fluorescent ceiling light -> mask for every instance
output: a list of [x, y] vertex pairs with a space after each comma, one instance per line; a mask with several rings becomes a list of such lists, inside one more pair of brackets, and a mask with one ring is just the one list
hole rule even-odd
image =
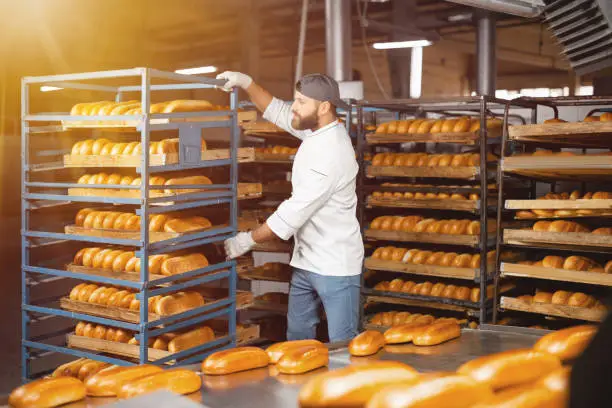
[[47, 92], [59, 90], [64, 89], [60, 87], [50, 86], [41, 86], [40, 89], [41, 92]]
[[181, 74], [189, 75], [202, 74], [206, 74], [213, 73], [217, 71], [217, 67], [213, 66], [201, 66], [203, 67], [198, 67], [182, 69], [177, 70], [174, 72]]
[[383, 49], [411, 48], [428, 46], [434, 44], [430, 41], [426, 40], [417, 40], [413, 41], [408, 41], [392, 42], [374, 43], [373, 48], [382, 50]]

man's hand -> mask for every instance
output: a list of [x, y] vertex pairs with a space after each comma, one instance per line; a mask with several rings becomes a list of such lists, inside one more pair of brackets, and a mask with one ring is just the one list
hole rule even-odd
[[253, 239], [250, 232], [239, 232], [235, 237], [228, 239], [224, 242], [225, 251], [228, 259], [233, 259], [245, 254], [251, 250], [256, 243]]
[[245, 90], [251, 85], [253, 81], [251, 77], [245, 74], [238, 72], [230, 71], [226, 71], [216, 76], [217, 79], [224, 79], [228, 81], [219, 89], [230, 92], [234, 87], [239, 87]]

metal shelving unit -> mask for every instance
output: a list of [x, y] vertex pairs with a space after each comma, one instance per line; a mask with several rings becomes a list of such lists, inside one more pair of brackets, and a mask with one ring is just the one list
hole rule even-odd
[[[495, 248], [494, 233], [488, 232], [488, 227], [494, 218], [496, 208], [495, 197], [495, 163], [487, 162], [487, 155], [501, 144], [500, 130], [487, 129], [487, 117], [502, 117], [506, 101], [484, 96], [443, 100], [408, 100], [364, 102], [357, 103], [358, 137], [357, 147], [360, 170], [358, 181], [359, 211], [358, 215], [366, 242], [366, 261], [364, 265], [364, 274], [368, 264], [377, 263], [375, 270], [393, 274], [402, 273], [394, 277], [413, 276], [424, 281], [428, 275], [427, 267], [417, 271], [401, 266], [385, 268], [385, 261], [374, 261], [368, 254], [368, 244], [375, 240], [379, 243], [385, 242], [404, 248], [434, 249], [450, 252], [470, 252], [470, 248], [481, 256], [479, 269], [445, 272], [442, 267], [430, 276], [439, 281], [443, 279], [460, 279], [464, 282], [471, 281], [481, 289], [479, 303], [396, 292], [381, 292], [367, 288], [362, 278], [362, 299], [392, 299], [387, 303], [455, 311], [466, 311], [468, 316], [475, 317], [482, 323], [487, 321], [493, 301], [487, 298], [487, 285], [493, 282], [493, 265], [487, 265], [487, 252]], [[428, 215], [424, 218], [470, 218], [480, 221], [480, 234], [474, 237], [383, 231], [368, 232], [369, 214], [375, 210], [395, 215], [418, 214], [447, 214], [442, 216]], [[481, 155], [479, 164], [470, 170], [470, 175], [457, 174], [461, 168], [374, 167], [365, 157], [366, 152], [374, 154], [376, 149], [392, 152], [431, 151], [441, 145], [445, 146], [446, 153], [457, 154], [462, 149], [471, 148]], [[370, 122], [381, 112], [385, 112], [386, 119], [431, 118], [470, 116], [480, 119], [480, 129], [474, 132], [434, 134], [379, 134], [365, 129], [367, 118], [365, 113], [368, 109], [374, 112]], [[456, 193], [479, 193], [479, 199], [471, 204], [463, 201], [453, 205], [452, 201], [438, 202], [431, 206], [424, 200], [401, 204], [374, 199], [370, 194], [374, 191]], [[395, 185], [380, 185], [385, 180], [394, 183], [411, 183]], [[519, 115], [514, 115], [515, 120], [524, 121]], [[447, 237], [455, 237], [456, 243], [451, 242]]]
[[[612, 200], [603, 199], [545, 200], [537, 199], [548, 193], [570, 192], [576, 190], [583, 194], [590, 191], [611, 191], [608, 172], [611, 164], [604, 162], [609, 156], [604, 154], [612, 147], [609, 136], [612, 131], [612, 121], [582, 122], [584, 116], [612, 111], [612, 97], [560, 97], [556, 98], [520, 98], [518, 102], [532, 109], [532, 119], [528, 125], [506, 127], [502, 137], [501, 164], [498, 170], [499, 190], [498, 194], [497, 247], [498, 254], [505, 249], [521, 250], [526, 261], [536, 262], [551, 254], [565, 258], [571, 255], [584, 256], [602, 264], [612, 259], [612, 241], [609, 237], [585, 233], [535, 232], [530, 227], [537, 221], [570, 220], [595, 228], [611, 225], [608, 216], [597, 212], [606, 212], [612, 205]], [[585, 293], [591, 295], [603, 295], [612, 285], [608, 274], [507, 262], [497, 259], [496, 287], [500, 279], [511, 279], [517, 282], [517, 291], [511, 296], [495, 295], [494, 322], [513, 321], [512, 317], [499, 320], [499, 311], [516, 316], [513, 329], [519, 330], [518, 325], [545, 322], [553, 329], [583, 322], [598, 322], [604, 318], [606, 311], [548, 303], [528, 303], [516, 297], [522, 295], [534, 295], [534, 287], [549, 292], [560, 290]], [[507, 188], [507, 182], [513, 179], [527, 180], [532, 187], [523, 195], [511, 194]], [[566, 123], [537, 123], [542, 110], [551, 110], [555, 118], [573, 119]], [[556, 152], [569, 149], [570, 154], [563, 156], [543, 155], [535, 157], [529, 155], [538, 148], [544, 148]], [[519, 217], [518, 212], [532, 213], [531, 218]], [[516, 221], [504, 228], [502, 224], [512, 218]], [[601, 156], [581, 156], [581, 154], [605, 153]], [[560, 215], [554, 214], [556, 210], [563, 211]], [[584, 210], [586, 215], [575, 212]]]
[[[119, 365], [130, 365], [149, 361], [148, 341], [153, 337], [194, 326], [215, 318], [227, 317], [227, 331], [210, 342], [154, 360], [153, 364], [185, 364], [199, 361], [210, 352], [234, 346], [236, 342], [236, 261], [223, 261], [184, 273], [151, 280], [149, 272], [149, 255], [205, 248], [207, 244], [220, 243], [237, 232], [237, 148], [239, 140], [237, 92], [229, 94], [230, 110], [217, 111], [149, 114], [152, 93], [213, 89], [221, 81], [208, 78], [184, 75], [147, 68], [130, 69], [22, 78], [22, 181], [21, 185], [22, 201], [22, 376], [24, 381], [38, 375], [32, 371], [32, 364], [43, 358], [58, 354], [89, 358]], [[147, 148], [142, 149], [140, 164], [132, 168], [142, 180], [140, 186], [112, 186], [118, 189], [131, 189], [140, 191], [140, 198], [123, 198], [72, 196], [57, 192], [82, 185], [76, 183], [56, 182], [56, 178], [70, 178], [73, 169], [66, 169], [60, 159], [67, 146], [65, 142], [74, 136], [82, 139], [110, 129], [120, 138], [131, 132], [143, 146], [148, 146], [156, 132], [178, 132], [179, 152], [176, 163], [151, 167]], [[72, 116], [66, 113], [31, 113], [31, 88], [42, 84], [79, 92], [110, 95], [118, 102], [125, 99], [126, 94], [139, 93], [143, 114], [110, 116]], [[61, 309], [57, 302], [75, 280], [132, 289], [140, 302], [137, 323]], [[74, 214], [72, 206], [82, 204], [136, 207], [135, 214], [140, 216], [139, 238], [133, 239], [80, 235], [63, 232], [53, 221], [60, 223]], [[70, 272], [63, 266], [69, 258], [65, 256], [75, 242], [133, 247], [142, 267], [139, 274], [125, 274], [111, 277], [85, 273]], [[73, 330], [74, 319], [132, 331], [139, 342], [138, 357], [130, 359], [89, 350], [70, 348], [65, 345], [65, 335]], [[148, 225], [150, 215], [181, 211], [201, 211], [216, 205], [223, 206], [225, 219], [215, 227], [152, 243]], [[191, 310], [150, 321], [147, 305], [152, 296], [168, 294], [221, 280], [227, 281], [227, 296]], [[229, 182], [222, 184], [172, 186], [177, 189], [199, 189], [200, 192], [180, 194], [168, 199], [150, 197], [150, 192], [163, 186], [150, 185], [150, 177], [161, 172], [207, 169], [221, 166], [228, 174]], [[228, 128], [230, 133], [228, 153], [225, 158], [204, 160], [200, 153], [202, 128]], [[95, 184], [86, 186], [93, 189], [109, 188], [108, 185]], [[43, 298], [33, 298], [33, 292], [43, 290]], [[54, 290], [61, 295], [51, 295]]]

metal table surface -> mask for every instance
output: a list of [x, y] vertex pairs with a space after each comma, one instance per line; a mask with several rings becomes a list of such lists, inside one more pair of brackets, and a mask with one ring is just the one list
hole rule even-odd
[[[329, 369], [340, 368], [352, 363], [357, 364], [373, 360], [393, 360], [406, 363], [421, 372], [444, 371], [454, 371], [462, 364], [477, 357], [512, 349], [531, 347], [539, 337], [540, 333], [526, 331], [522, 333], [503, 330], [476, 330], [464, 329], [460, 338], [437, 346], [427, 347], [420, 347], [412, 345], [387, 346], [375, 355], [367, 357], [351, 357], [345, 346], [331, 351], [329, 368], [319, 369], [303, 375], [285, 375], [276, 373], [274, 366], [223, 376], [203, 376], [203, 386], [201, 391], [186, 397], [211, 408], [251, 408], [255, 407], [280, 408], [297, 407], [297, 396], [301, 385], [310, 378]], [[81, 408], [104, 405], [117, 401], [112, 398], [87, 398], [86, 400], [64, 406], [66, 407]], [[199, 372], [200, 365], [192, 365], [187, 367]]]

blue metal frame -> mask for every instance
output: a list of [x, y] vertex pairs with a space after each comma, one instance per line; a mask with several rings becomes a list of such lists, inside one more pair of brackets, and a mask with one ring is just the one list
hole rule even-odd
[[[30, 361], [43, 355], [60, 353], [122, 365], [131, 365], [135, 363], [121, 357], [110, 357], [46, 343], [42, 340], [62, 335], [66, 330], [44, 333], [34, 338], [30, 337], [29, 323], [42, 320], [56, 317], [75, 319], [132, 330], [139, 341], [139, 363], [148, 362], [148, 341], [152, 336], [187, 327], [218, 317], [228, 315], [228, 334], [197, 347], [170, 355], [152, 363], [163, 364], [174, 360], [178, 365], [194, 362], [217, 350], [236, 346], [236, 261], [226, 261], [182, 274], [150, 281], [148, 267], [148, 255], [179, 250], [222, 241], [237, 233], [237, 198], [239, 129], [238, 124], [238, 93], [234, 90], [230, 95], [230, 111], [149, 114], [151, 91], [209, 89], [224, 84], [221, 80], [185, 75], [146, 68], [22, 78], [22, 100], [21, 105], [22, 127], [22, 173], [21, 177], [22, 211], [21, 237], [22, 249], [22, 322], [21, 367], [22, 381], [31, 380]], [[148, 149], [142, 149], [141, 165], [135, 169], [141, 176], [141, 186], [115, 186], [121, 189], [139, 189], [140, 198], [83, 197], [47, 192], [67, 188], [109, 188], [109, 185], [82, 185], [74, 183], [31, 182], [28, 175], [35, 171], [55, 171], [63, 166], [30, 165], [30, 135], [42, 136], [62, 128], [56, 125], [34, 126], [30, 122], [63, 120], [96, 121], [136, 120], [142, 146], [148, 146], [152, 131], [174, 129], [179, 131], [179, 146], [182, 151], [188, 132], [213, 127], [230, 127], [230, 159], [210, 160], [189, 160], [181, 153], [177, 164], [162, 166], [149, 166]], [[30, 224], [30, 213], [34, 202], [77, 202], [134, 205], [141, 220], [139, 239], [114, 239], [32, 230]], [[49, 276], [44, 282], [68, 278], [108, 285], [118, 285], [138, 290], [137, 297], [140, 301], [139, 323], [132, 323], [34, 304], [30, 300], [30, 288], [43, 282], [28, 278], [31, 274]], [[31, 265], [30, 254], [32, 239], [82, 241], [136, 247], [136, 256], [140, 257], [142, 267], [137, 281], [76, 273], [44, 266]], [[120, 101], [125, 92], [141, 92], [142, 115], [100, 116], [74, 116], [52, 113], [30, 114], [29, 109], [29, 86], [43, 84], [72, 89], [115, 93], [115, 100]], [[148, 216], [153, 214], [201, 207], [226, 203], [230, 209], [229, 225], [185, 235], [151, 244], [148, 229]], [[162, 317], [155, 321], [148, 321], [148, 299], [152, 296], [174, 292], [215, 280], [228, 279], [228, 298], [176, 315]], [[205, 191], [156, 198], [149, 197], [150, 191], [165, 188], [149, 185], [150, 175], [160, 172], [204, 168], [229, 165], [230, 179], [229, 184], [172, 186], [178, 189], [201, 189]], [[89, 80], [124, 78], [140, 78], [139, 85], [116, 87], [85, 83]], [[222, 116], [230, 118], [217, 121], [157, 124], [156, 119]], [[36, 153], [37, 157], [63, 154], [63, 150], [46, 150]], [[180, 82], [158, 85], [150, 84], [153, 78]], [[169, 206], [155, 206], [157, 203], [173, 201]], [[31, 189], [45, 189], [32, 193]], [[40, 349], [44, 353], [32, 353]]]

